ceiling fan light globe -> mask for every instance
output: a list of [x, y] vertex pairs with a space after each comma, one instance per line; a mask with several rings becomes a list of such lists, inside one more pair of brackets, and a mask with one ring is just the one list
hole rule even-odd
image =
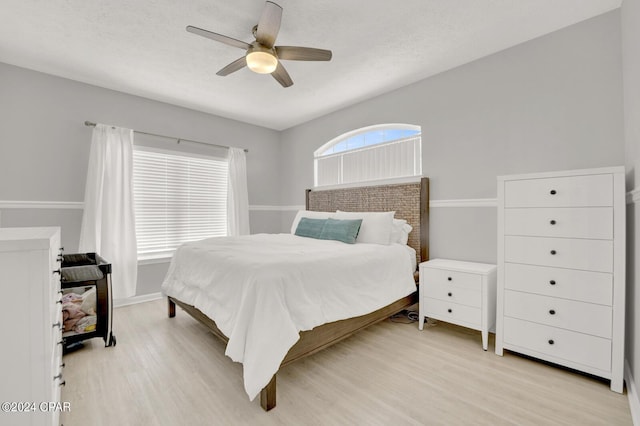
[[246, 56], [246, 61], [248, 68], [257, 73], [262, 74], [269, 74], [273, 72], [277, 68], [278, 62], [277, 58], [271, 54], [267, 52], [261, 51], [255, 51], [249, 52]]

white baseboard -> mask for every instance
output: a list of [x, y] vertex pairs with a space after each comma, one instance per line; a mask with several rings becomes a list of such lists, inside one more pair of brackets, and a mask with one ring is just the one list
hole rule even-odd
[[640, 396], [637, 389], [629, 364], [625, 359], [625, 379], [629, 403], [632, 419], [633, 425], [640, 426]]
[[116, 308], [141, 303], [147, 302], [160, 299], [164, 296], [159, 292], [156, 293], [146, 294], [123, 299], [114, 299], [113, 304], [114, 308]]

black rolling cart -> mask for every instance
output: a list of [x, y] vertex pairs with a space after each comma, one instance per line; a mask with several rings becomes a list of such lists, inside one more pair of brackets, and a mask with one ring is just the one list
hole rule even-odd
[[105, 343], [105, 347], [116, 346], [116, 339], [112, 329], [112, 311], [113, 313], [111, 286], [111, 264], [95, 253], [86, 253], [82, 254], [64, 254], [61, 269], [62, 306], [63, 314], [63, 339], [65, 351], [69, 351], [82, 346], [81, 342], [90, 338], [101, 337]]

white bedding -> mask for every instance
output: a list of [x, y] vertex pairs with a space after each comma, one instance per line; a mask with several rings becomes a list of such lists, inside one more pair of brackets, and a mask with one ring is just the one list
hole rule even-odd
[[257, 234], [248, 236], [228, 238], [213, 238], [185, 244], [177, 249], [162, 287], [163, 293], [196, 307], [215, 321], [220, 330], [229, 338], [225, 353], [234, 361], [243, 363], [245, 389], [251, 401], [266, 386], [288, 352], [299, 338], [299, 333], [325, 323], [367, 314], [416, 291], [411, 258], [415, 259], [415, 250], [403, 245], [351, 244], [328, 240], [320, 240], [287, 234]]

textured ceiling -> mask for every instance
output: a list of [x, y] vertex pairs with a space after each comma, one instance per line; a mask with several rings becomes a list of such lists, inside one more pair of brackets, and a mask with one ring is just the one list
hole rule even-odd
[[279, 130], [285, 129], [333, 111], [619, 7], [622, 0], [373, 0], [342, 1], [338, 0], [309, 1], [275, 0], [284, 10], [277, 45], [295, 45], [331, 49], [334, 57], [330, 62], [283, 62], [294, 82], [293, 87], [283, 88], [270, 76], [255, 74], [245, 68], [226, 77], [215, 76], [219, 69], [243, 55], [242, 50], [188, 33], [184, 27], [192, 25], [249, 42], [253, 41], [251, 29], [258, 21], [264, 5], [264, 0], [0, 0], [0, 61], [31, 69]]

